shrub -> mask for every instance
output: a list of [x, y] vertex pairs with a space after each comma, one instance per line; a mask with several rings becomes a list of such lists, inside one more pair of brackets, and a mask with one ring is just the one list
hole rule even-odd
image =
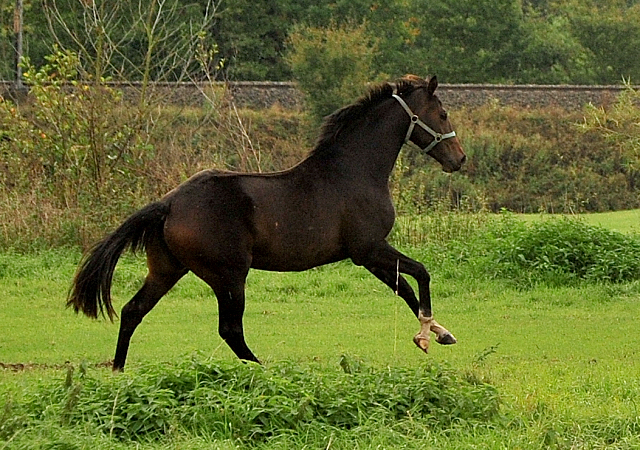
[[372, 63], [376, 50], [375, 40], [367, 33], [365, 25], [346, 25], [339, 27], [334, 25], [327, 28], [299, 27], [290, 35], [288, 60], [291, 66], [294, 77], [305, 94], [305, 99], [312, 114], [319, 124], [320, 119], [355, 100], [364, 90], [367, 84], [375, 78], [372, 68]]
[[487, 240], [487, 267], [491, 267], [495, 274], [513, 279], [523, 284], [542, 282], [557, 286], [582, 280], [593, 282], [624, 282], [640, 279], [640, 239], [636, 236], [630, 236], [595, 226], [589, 225], [579, 220], [570, 218], [549, 219], [530, 224], [515, 220], [506, 219], [492, 234], [492, 239]]
[[397, 368], [375, 369], [346, 356], [342, 364], [344, 370], [319, 370], [290, 363], [280, 363], [267, 368], [251, 364], [193, 360], [182, 361], [177, 366], [155, 365], [115, 377], [92, 377], [81, 368], [79, 378], [68, 374], [65, 381], [43, 386], [25, 396], [22, 402], [6, 402], [6, 414], [0, 416], [0, 438], [6, 438], [20, 426], [37, 427], [49, 420], [129, 440], [149, 439], [179, 431], [199, 436], [250, 441], [289, 432], [302, 432], [310, 427], [350, 429], [367, 424], [386, 425], [404, 421], [418, 422], [431, 427], [445, 427], [450, 425], [491, 421], [498, 413], [499, 402], [496, 388], [434, 365], [412, 370]]
[[[132, 211], [161, 196], [201, 169], [214, 167], [256, 171], [280, 169], [282, 161], [296, 154], [291, 145], [281, 145], [285, 139], [271, 133], [268, 145], [285, 149], [279, 153], [262, 152], [258, 138], [249, 138], [252, 117], [230, 105], [222, 92], [207, 92], [208, 107], [187, 108], [161, 104], [159, 93], [147, 92], [144, 100], [124, 96], [123, 92], [102, 80], [95, 80], [80, 68], [78, 56], [71, 52], [58, 51], [48, 58], [48, 64], [38, 69], [27, 64], [25, 75], [30, 84], [29, 102], [17, 105], [0, 97], [0, 247], [33, 250], [55, 246], [88, 246], [116, 226]], [[267, 124], [272, 128], [288, 120], [296, 128], [300, 121], [295, 117], [273, 113], [276, 117]]]

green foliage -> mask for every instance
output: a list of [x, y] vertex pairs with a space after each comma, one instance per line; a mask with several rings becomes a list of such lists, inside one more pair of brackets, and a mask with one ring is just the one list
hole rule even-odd
[[230, 364], [207, 360], [194, 359], [181, 362], [177, 366], [155, 365], [113, 378], [93, 377], [81, 368], [79, 376], [73, 376], [70, 368], [64, 381], [41, 386], [26, 394], [22, 400], [5, 402], [5, 411], [0, 417], [0, 439], [7, 440], [21, 427], [38, 428], [47, 422], [58, 421], [65, 427], [85, 428], [115, 438], [135, 441], [152, 439], [178, 432], [218, 439], [234, 439], [248, 443], [289, 432], [303, 433], [314, 428], [346, 430], [373, 424], [384, 426], [409, 421], [436, 428], [484, 423], [494, 420], [498, 415], [499, 401], [495, 388], [482, 382], [472, 382], [451, 370], [432, 365], [413, 370], [396, 368], [375, 369], [361, 363], [350, 373], [326, 370], [321, 372], [311, 367], [283, 363], [267, 368], [238, 362]]
[[[122, 106], [122, 93], [103, 84], [97, 85], [78, 81], [79, 61], [76, 54], [58, 51], [47, 58], [48, 63], [39, 69], [28, 64], [24, 77], [32, 85], [30, 90], [33, 100], [25, 114], [19, 114], [11, 103], [3, 103], [5, 124], [3, 128], [10, 148], [5, 150], [6, 154], [20, 155], [31, 162], [32, 170], [42, 170], [40, 179], [58, 200], [60, 205], [78, 206], [78, 196], [84, 193], [98, 201], [116, 187], [135, 189], [135, 181], [132, 172], [136, 171], [150, 150], [137, 140], [135, 127], [138, 120]], [[16, 179], [21, 175], [13, 172]]]
[[[219, 76], [240, 80], [290, 80], [293, 68], [287, 62], [287, 41], [302, 27], [323, 29], [365, 22], [368, 35], [376, 37], [378, 50], [373, 59], [373, 71], [394, 77], [409, 73], [427, 74], [435, 73], [448, 82], [559, 83], [619, 83], [622, 78], [636, 79], [640, 74], [640, 32], [638, 16], [640, 7], [636, 2], [614, 1], [610, 2], [566, 0], [556, 2], [503, 0], [444, 0], [439, 2], [394, 0], [385, 2], [333, 0], [311, 2], [276, 0], [205, 2], [127, 0], [113, 4], [103, 1], [87, 2], [59, 1], [53, 2], [25, 2], [25, 50], [36, 66], [42, 65], [54, 42], [81, 55], [89, 73], [111, 75], [117, 73], [128, 79], [176, 80], [185, 77], [183, 69], [196, 70], [197, 63], [189, 56], [194, 44], [193, 36], [203, 33], [220, 48], [213, 65], [225, 60], [225, 70]], [[0, 71], [5, 79], [13, 78], [12, 27], [12, 4], [2, 4], [0, 10], [3, 25], [0, 29]], [[149, 57], [181, 62], [170, 67], [157, 61], [149, 64]]]
[[305, 95], [306, 101], [317, 123], [322, 118], [355, 100], [364, 90], [367, 83], [374, 79], [372, 63], [376, 50], [375, 40], [368, 33], [364, 25], [349, 25], [339, 26], [333, 25], [327, 28], [317, 28], [301, 27], [292, 32], [289, 38], [291, 49], [288, 58], [294, 75]]
[[[137, 111], [123, 106], [121, 93], [102, 83], [83, 82], [79, 75], [80, 67], [77, 55], [71, 52], [57, 51], [47, 58], [47, 64], [38, 69], [27, 63], [25, 77], [31, 85], [31, 99], [28, 104], [17, 106], [8, 101], [0, 101], [0, 122], [2, 129], [0, 151], [4, 164], [0, 173], [0, 190], [5, 211], [11, 207], [12, 202], [19, 203], [28, 211], [30, 202], [36, 203], [38, 208], [28, 213], [46, 215], [56, 210], [68, 212], [74, 210], [93, 215], [97, 221], [107, 220], [115, 210], [132, 207], [129, 195], [135, 195], [141, 185], [138, 175], [146, 162], [154, 156], [153, 149], [140, 139], [141, 117], [136, 115]], [[71, 228], [55, 232], [62, 241], [83, 239]], [[66, 219], [59, 219], [56, 225], [64, 228]], [[99, 211], [92, 206], [97, 204], [103, 205]]]
[[561, 286], [578, 282], [583, 280], [596, 283], [607, 282], [619, 283], [640, 280], [640, 239], [636, 236], [629, 236], [600, 227], [589, 225], [580, 220], [567, 218], [545, 220], [530, 224], [507, 218], [499, 227], [495, 227], [487, 240], [487, 266], [498, 275], [513, 279], [520, 283], [547, 283], [554, 286]]
[[595, 132], [605, 138], [627, 161], [626, 168], [629, 175], [636, 185], [640, 185], [640, 126], [640, 90], [634, 89], [627, 81], [626, 88], [618, 97], [616, 102], [607, 108], [590, 105], [586, 108], [586, 113], [582, 129], [586, 132]]
[[[199, 45], [201, 36], [206, 34], [211, 21], [212, 5], [206, 0], [196, 3], [179, 0], [125, 0], [114, 3], [106, 0], [94, 0], [90, 2], [81, 2], [65, 0], [38, 2], [34, 7], [46, 24], [42, 29], [32, 29], [27, 35], [28, 40], [48, 42], [50, 48], [53, 43], [80, 56], [85, 71], [93, 75], [96, 80], [103, 78], [133, 81], [181, 81], [189, 74], [197, 71], [199, 80], [215, 67], [201, 68], [194, 57], [195, 47]], [[30, 55], [38, 68], [43, 64], [48, 52], [37, 55]]]
[[516, 54], [509, 56], [515, 61], [517, 78], [528, 83], [537, 84], [592, 84], [596, 78], [594, 72], [597, 65], [591, 52], [582, 46], [578, 38], [572, 34], [569, 21], [564, 15], [548, 16], [532, 10], [527, 13], [525, 22], [521, 25], [520, 47]]
[[640, 58], [640, 5], [636, 2], [608, 2], [604, 4], [595, 1], [566, 5], [567, 15], [570, 19], [570, 28], [573, 36], [577, 38], [581, 45], [593, 55], [592, 70], [595, 74], [591, 78], [592, 82], [603, 84], [618, 84], [624, 79], [630, 79], [636, 82], [640, 79], [640, 66], [638, 62]]
[[302, 119], [284, 111], [278, 119], [269, 121], [270, 128], [265, 140], [280, 151], [262, 155], [259, 142], [247, 139], [251, 113], [239, 112], [227, 102], [224, 92], [209, 91], [207, 107], [183, 108], [162, 105], [154, 92], [139, 92], [139, 97], [127, 98], [104, 79], [97, 79], [84, 71], [77, 53], [57, 49], [40, 69], [25, 61], [25, 76], [31, 87], [30, 101], [19, 105], [0, 97], [0, 247], [35, 249], [53, 245], [88, 245], [109, 230], [131, 211], [164, 194], [202, 168], [220, 167], [246, 171], [273, 170], [282, 166], [280, 160], [297, 161], [301, 158], [296, 138], [281, 138], [284, 131], [274, 129], [279, 125], [296, 127]]
[[588, 224], [582, 219], [568, 216], [552, 217], [541, 216], [539, 220], [529, 222], [521, 220], [515, 215], [504, 211], [498, 215], [482, 213], [471, 214], [445, 210], [434, 210], [425, 214], [399, 217], [390, 239], [400, 247], [419, 248], [423, 250], [420, 258], [430, 260], [448, 270], [447, 264], [452, 263], [458, 273], [468, 269], [461, 268], [461, 264], [469, 264], [468, 270], [481, 278], [487, 277], [515, 282], [518, 286], [528, 288], [537, 283], [557, 287], [585, 283], [627, 283], [640, 281], [640, 236], [633, 234], [625, 234], [595, 225]]
[[[364, 269], [345, 263], [297, 274], [252, 273], [248, 284], [247, 335], [260, 341], [261, 353], [267, 360], [292, 359], [260, 367], [235, 361], [233, 355], [215, 350], [217, 361], [198, 356], [185, 360], [185, 337], [194, 348], [211, 349], [215, 306], [204, 284], [188, 276], [153, 312], [140, 330], [131, 367], [115, 377], [101, 364], [99, 369], [78, 360], [102, 361], [111, 353], [117, 327], [77, 318], [64, 309], [64, 296], [79, 254], [62, 249], [34, 255], [0, 254], [0, 285], [6, 294], [0, 312], [1, 344], [4, 362], [35, 361], [19, 373], [0, 363], [0, 448], [13, 449], [89, 448], [94, 449], [278, 449], [325, 448], [337, 449], [514, 448], [536, 450], [541, 448], [636, 449], [640, 444], [640, 422], [636, 406], [640, 394], [637, 317], [640, 281], [614, 283], [572, 278], [553, 288], [540, 282], [513, 285], [512, 273], [496, 274], [491, 249], [501, 242], [525, 235], [524, 230], [554, 229], [566, 239], [583, 239], [581, 225], [566, 224], [563, 219], [550, 226], [536, 223], [548, 217], [529, 217], [532, 225], [519, 227], [520, 216], [484, 214], [481, 219], [442, 211], [432, 240], [418, 241], [404, 250], [425, 262], [431, 272], [435, 313], [459, 338], [457, 346], [433, 346], [429, 355], [422, 355], [410, 342], [418, 324], [402, 302]], [[144, 262], [124, 259], [126, 297], [135, 289], [134, 277], [144, 275]], [[375, 366], [347, 354], [338, 363], [340, 338], [375, 362]], [[603, 237], [599, 244], [605, 247], [619, 239], [588, 228], [585, 234]], [[164, 361], [178, 358], [177, 362], [140, 366], [136, 361]], [[415, 215], [402, 222], [410, 227], [425, 217]], [[392, 343], [395, 320], [399, 338], [397, 352]], [[613, 228], [621, 214], [606, 214]], [[288, 288], [275, 295], [269, 288], [276, 286]], [[74, 360], [74, 366], [59, 364], [66, 359]], [[535, 269], [526, 269], [534, 280]]]
[[631, 153], [620, 151], [610, 145], [603, 134], [593, 130], [585, 130], [576, 124], [584, 120], [581, 115], [553, 109], [537, 110], [526, 110], [490, 104], [477, 109], [456, 114], [452, 121], [460, 132], [463, 146], [469, 158], [461, 172], [470, 181], [470, 185], [461, 185], [457, 195], [467, 199], [470, 204], [482, 206], [497, 213], [502, 207], [512, 211], [531, 213], [541, 212], [562, 213], [632, 209], [640, 206], [638, 174], [631, 166], [635, 159]]
[[412, 2], [412, 17], [418, 18], [418, 27], [421, 33], [417, 36], [416, 45], [420, 50], [418, 54], [428, 70], [437, 74], [443, 80], [459, 80], [465, 82], [493, 82], [510, 79], [517, 71], [517, 61], [510, 56], [517, 50], [519, 30], [523, 18], [520, 3], [513, 0], [447, 0], [440, 2], [423, 1]]
[[623, 92], [617, 102], [607, 108], [587, 107], [584, 112], [570, 112], [554, 108], [526, 109], [502, 106], [495, 102], [472, 109], [464, 109], [451, 112], [452, 121], [468, 158], [460, 172], [450, 175], [443, 173], [440, 167], [427, 156], [406, 147], [401, 153], [391, 179], [391, 188], [398, 212], [402, 214], [419, 214], [435, 209], [452, 208], [464, 211], [487, 211], [498, 212], [503, 208], [522, 213], [567, 213], [615, 211], [640, 207], [640, 183], [638, 133], [638, 93], [630, 88]]
[[282, 9], [288, 7], [287, 3], [298, 3], [294, 2], [235, 0], [224, 3], [222, 11], [216, 24], [212, 29], [212, 38], [219, 43], [221, 56], [225, 59], [225, 76], [239, 80], [288, 80], [291, 76], [291, 70], [283, 59], [290, 20]]

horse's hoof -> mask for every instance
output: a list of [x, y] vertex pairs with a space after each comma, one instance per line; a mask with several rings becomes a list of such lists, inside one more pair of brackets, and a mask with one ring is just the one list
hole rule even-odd
[[454, 336], [450, 333], [446, 333], [442, 335], [437, 337], [436, 340], [439, 344], [446, 345], [451, 345], [456, 343], [457, 341]]
[[419, 335], [415, 335], [413, 339], [414, 343], [423, 351], [428, 354], [429, 344], [429, 339], [427, 339]]

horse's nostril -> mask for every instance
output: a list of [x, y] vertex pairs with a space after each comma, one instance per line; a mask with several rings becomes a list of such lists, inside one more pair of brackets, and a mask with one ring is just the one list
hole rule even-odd
[[462, 165], [466, 162], [467, 158], [466, 154], [465, 156], [464, 154], [460, 162], [461, 166]]

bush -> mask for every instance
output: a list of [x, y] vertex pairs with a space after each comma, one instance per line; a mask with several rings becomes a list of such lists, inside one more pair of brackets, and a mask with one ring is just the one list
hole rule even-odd
[[372, 68], [372, 63], [376, 50], [375, 40], [367, 34], [365, 25], [347, 25], [339, 27], [334, 25], [327, 28], [299, 27], [290, 35], [288, 60], [295, 78], [305, 95], [306, 102], [317, 123], [324, 117], [338, 109], [353, 102], [364, 90], [367, 84], [375, 78]]
[[365, 425], [377, 424], [381, 426], [406, 421], [432, 427], [490, 422], [498, 413], [499, 402], [496, 388], [434, 365], [412, 370], [399, 368], [375, 369], [348, 357], [343, 357], [343, 371], [330, 370], [318, 371], [313, 368], [287, 363], [276, 364], [267, 368], [251, 364], [193, 360], [184, 361], [175, 366], [155, 365], [114, 377], [93, 377], [81, 367], [80, 378], [74, 377], [71, 367], [64, 382], [39, 387], [36, 392], [30, 392], [20, 401], [5, 402], [5, 414], [0, 416], [0, 438], [5, 439], [22, 427], [36, 429], [48, 421], [58, 422], [67, 427], [76, 427], [127, 440], [150, 439], [177, 432], [218, 439], [236, 439], [249, 442], [288, 432], [304, 432], [310, 428], [352, 429]]
[[626, 282], [640, 279], [640, 237], [626, 235], [599, 227], [590, 225], [576, 219], [563, 218], [545, 220], [532, 224], [510, 219], [503, 221], [500, 226], [490, 233], [490, 238], [486, 240], [487, 267], [494, 271], [494, 275], [502, 276], [515, 280], [520, 284], [545, 283], [555, 286], [575, 283], [581, 280], [591, 282]]
[[460, 133], [463, 145], [469, 157], [461, 172], [472, 183], [461, 192], [495, 213], [505, 208], [511, 211], [530, 213], [544, 212], [559, 213], [591, 212], [639, 208], [640, 204], [638, 173], [632, 169], [634, 160], [629, 153], [619, 151], [597, 130], [584, 130], [576, 125], [584, 119], [581, 113], [571, 113], [558, 109], [525, 110], [493, 104], [489, 104], [472, 111], [464, 111], [456, 114], [452, 121]]
[[[89, 246], [120, 223], [132, 211], [161, 196], [198, 171], [207, 168], [262, 171], [282, 168], [282, 161], [299, 160], [301, 151], [297, 149], [301, 140], [282, 135], [298, 128], [301, 120], [291, 112], [274, 112], [263, 126], [264, 119], [234, 108], [222, 92], [207, 92], [209, 104], [205, 107], [187, 108], [163, 104], [151, 87], [144, 98], [125, 98], [122, 92], [102, 80], [96, 80], [82, 71], [77, 54], [59, 51], [49, 57], [47, 65], [39, 69], [28, 65], [25, 74], [30, 84], [29, 102], [17, 105], [0, 97], [0, 249], [34, 250], [56, 246]], [[250, 127], [252, 120], [269, 131], [267, 144], [280, 152], [263, 152]]]

